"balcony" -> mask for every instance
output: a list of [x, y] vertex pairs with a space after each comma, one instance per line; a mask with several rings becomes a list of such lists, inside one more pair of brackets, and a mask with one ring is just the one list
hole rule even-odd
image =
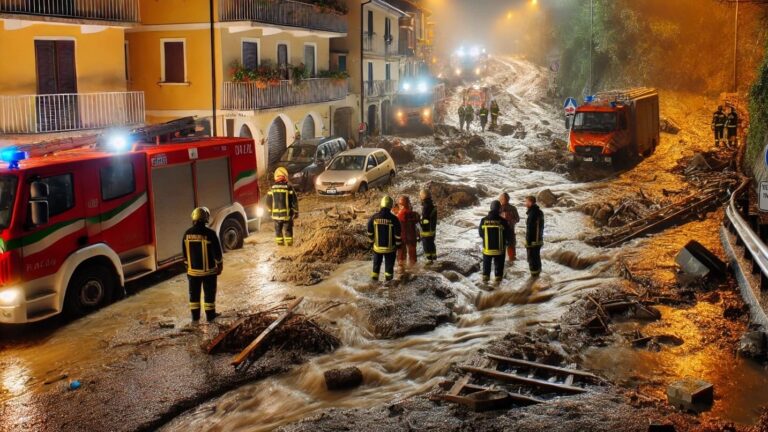
[[300, 28], [337, 33], [346, 33], [348, 28], [347, 16], [327, 11], [315, 5], [289, 0], [219, 0], [219, 17], [221, 22], [237, 22], [248, 21], [280, 26]]
[[367, 98], [371, 98], [389, 96], [394, 95], [398, 89], [398, 82], [393, 80], [375, 80], [373, 81], [364, 81], [363, 84], [364, 90]]
[[316, 78], [318, 79], [306, 79], [297, 84], [292, 81], [281, 81], [276, 85], [261, 85], [255, 82], [225, 82], [223, 89], [223, 109], [228, 110], [246, 111], [308, 104], [321, 103], [344, 99], [348, 94], [349, 83], [347, 79]]
[[107, 128], [107, 127], [137, 125], [145, 122], [144, 92], [105, 92], [95, 93], [5, 96], [0, 95], [0, 134], [26, 134], [60, 132]]
[[139, 9], [138, 0], [0, 0], [0, 16], [8, 15], [12, 18], [16, 16], [20, 19], [26, 19], [34, 17], [56, 18], [70, 20], [103, 21], [114, 23], [139, 23]]
[[392, 57], [401, 55], [396, 44], [395, 45], [390, 35], [389, 41], [384, 36], [380, 36], [374, 33], [364, 33], [363, 38], [363, 50], [364, 54], [369, 56]]

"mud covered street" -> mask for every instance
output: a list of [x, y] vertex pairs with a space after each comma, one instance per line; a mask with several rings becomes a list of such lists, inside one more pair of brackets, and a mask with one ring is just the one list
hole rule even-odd
[[[608, 228], [613, 217], [636, 217], [625, 213], [629, 202], [648, 212], [698, 189], [680, 168], [698, 153], [713, 151], [708, 123], [714, 101], [695, 95], [661, 91], [661, 116], [675, 121], [682, 128], [678, 134], [664, 133], [654, 155], [618, 170], [571, 167], [565, 157], [566, 132], [559, 108], [546, 95], [547, 71], [520, 58], [494, 58], [486, 83], [502, 105], [501, 131], [467, 134], [456, 131], [460, 88], [455, 90], [446, 123], [431, 137], [384, 137], [371, 143], [396, 148], [408, 162], [400, 166], [394, 185], [385, 188], [390, 195], [409, 194], [414, 201], [421, 187], [430, 187], [439, 210], [438, 263], [430, 269], [420, 263], [399, 273], [393, 284], [372, 284], [364, 224], [377, 207], [382, 191], [374, 190], [353, 198], [329, 199], [306, 194], [300, 196], [301, 216], [296, 225], [296, 247], [276, 248], [270, 222], [246, 240], [246, 248], [226, 254], [217, 307], [223, 314], [216, 324], [191, 324], [188, 315], [186, 277], [171, 270], [131, 288], [130, 296], [84, 319], [31, 326], [21, 334], [4, 327], [0, 346], [0, 413], [2, 430], [62, 430], [267, 431], [406, 430], [645, 431], [650, 420], [667, 421], [682, 430], [715, 430], [729, 424], [744, 431], [759, 421], [762, 406], [768, 403], [768, 373], [758, 364], [735, 355], [738, 340], [749, 324], [733, 278], [702, 286], [688, 286], [676, 278], [674, 256], [690, 240], [696, 240], [723, 258], [718, 234], [723, 212], [716, 210], [697, 220], [611, 249], [592, 246], [586, 241]], [[439, 384], [462, 377], [459, 365], [483, 366], [487, 352], [588, 371], [604, 379], [576, 397], [535, 392], [543, 404], [479, 413], [429, 397], [444, 392]], [[231, 353], [207, 354], [202, 347], [241, 316], [263, 310], [300, 296], [306, 298], [298, 310], [340, 341], [340, 346], [320, 349], [301, 343], [273, 345], [243, 374], [230, 366]], [[518, 260], [508, 264], [505, 279], [497, 286], [483, 284], [479, 272], [481, 250], [476, 227], [492, 200], [505, 190], [524, 217], [523, 197], [539, 195], [546, 218], [543, 275], [537, 279], [530, 278], [522, 243], [524, 224], [517, 225]], [[713, 383], [716, 397], [712, 409], [698, 416], [683, 414], [666, 404], [666, 386], [689, 375]], [[619, 312], [597, 333], [583, 324], [597, 312], [593, 303], [618, 296], [646, 301], [661, 317]], [[324, 370], [357, 366], [364, 376], [361, 387], [333, 393], [325, 389]], [[652, 337], [650, 345], [636, 346], [637, 335]], [[81, 389], [67, 390], [68, 381], [81, 380]]]

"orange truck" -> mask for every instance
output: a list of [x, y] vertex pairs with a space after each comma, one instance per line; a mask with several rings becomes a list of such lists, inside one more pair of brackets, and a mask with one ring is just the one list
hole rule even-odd
[[575, 162], [615, 163], [624, 157], [631, 158], [637, 155], [648, 156], [654, 151], [659, 142], [660, 127], [659, 116], [659, 100], [657, 90], [649, 88], [634, 88], [626, 90], [603, 92], [589, 98], [576, 109], [569, 133], [569, 150]]

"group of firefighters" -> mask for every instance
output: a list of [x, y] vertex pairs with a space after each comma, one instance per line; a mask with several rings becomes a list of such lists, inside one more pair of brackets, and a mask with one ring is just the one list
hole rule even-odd
[[[495, 100], [492, 100], [490, 106], [490, 110], [483, 104], [477, 113], [480, 121], [482, 131], [485, 132], [488, 121], [489, 113], [491, 118], [491, 124], [489, 130], [495, 130], [498, 125], [498, 119], [500, 112], [499, 106]], [[458, 109], [458, 115], [460, 130], [464, 130], [466, 126], [466, 131], [470, 131], [470, 127], [475, 117], [475, 109], [471, 103], [462, 103]]]
[[732, 146], [736, 143], [739, 119], [735, 107], [730, 107], [729, 113], [725, 114], [723, 106], [721, 104], [713, 114], [711, 123], [711, 127], [714, 133], [715, 144], [727, 143], [728, 146]]

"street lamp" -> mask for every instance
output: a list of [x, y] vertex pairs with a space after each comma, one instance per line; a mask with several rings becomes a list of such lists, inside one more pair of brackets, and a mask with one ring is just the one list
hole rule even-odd
[[738, 92], [737, 77], [737, 58], [738, 42], [739, 8], [740, 0], [736, 0], [734, 32], [734, 41], [733, 64], [733, 91], [734, 93]]

